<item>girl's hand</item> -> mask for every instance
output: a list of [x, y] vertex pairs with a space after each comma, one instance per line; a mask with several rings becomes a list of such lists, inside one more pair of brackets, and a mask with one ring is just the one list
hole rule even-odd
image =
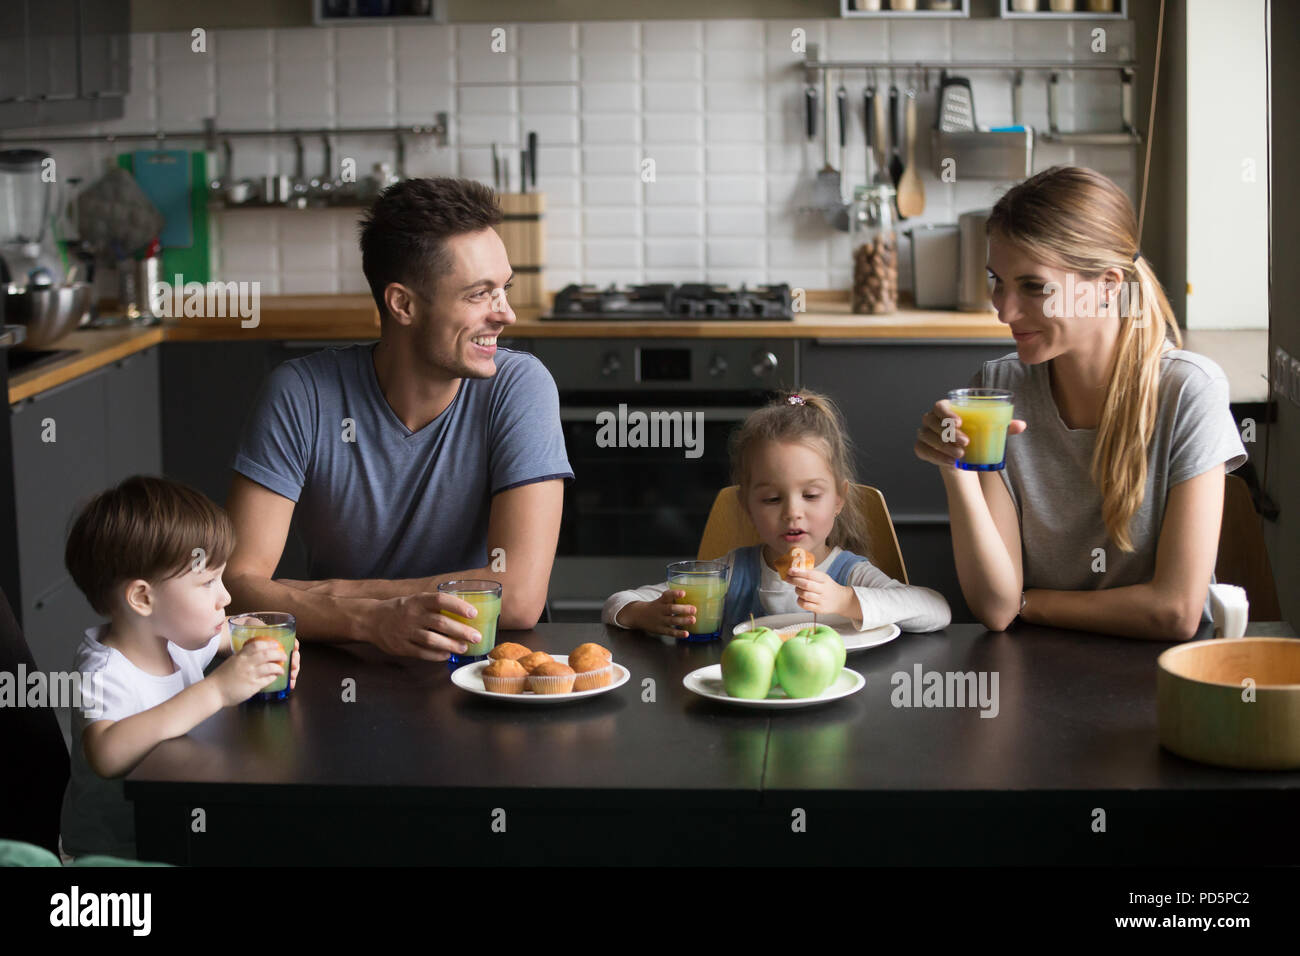
[[294, 648], [291, 659], [291, 666], [289, 683], [290, 689], [294, 688], [300, 667], [299, 641], [295, 638]]
[[696, 608], [691, 605], [683, 605], [675, 603], [677, 599], [685, 597], [685, 590], [668, 590], [656, 600], [651, 602], [632, 602], [625, 606], [620, 613], [625, 625], [639, 629], [648, 633], [683, 638], [689, 637], [689, 632], [679, 629], [695, 623]]
[[798, 606], [803, 609], [818, 614], [835, 614], [852, 619], [856, 617], [857, 601], [856, 595], [852, 588], [840, 585], [824, 572], [816, 569], [790, 569], [789, 579], [796, 589]]
[[[947, 399], [941, 399], [922, 417], [922, 426], [918, 431], [914, 451], [918, 458], [936, 465], [951, 467], [960, 458], [969, 442], [969, 436], [960, 430], [961, 420], [960, 415]], [[1008, 435], [1020, 434], [1028, 427], [1026, 421], [1013, 419], [1008, 426]]]

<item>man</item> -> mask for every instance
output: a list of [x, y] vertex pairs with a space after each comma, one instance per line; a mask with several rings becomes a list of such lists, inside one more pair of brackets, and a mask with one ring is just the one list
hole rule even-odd
[[[512, 274], [503, 243], [492, 227], [503, 219], [492, 190], [472, 181], [440, 178], [403, 181], [384, 191], [361, 224], [362, 264], [382, 319], [379, 343], [326, 350], [281, 364], [271, 374], [242, 439], [227, 507], [238, 536], [225, 578], [236, 608], [285, 610], [295, 615], [300, 638], [368, 641], [393, 654], [443, 661], [480, 637], [471, 627], [441, 615], [443, 609], [468, 615], [466, 602], [437, 592], [438, 583], [459, 578], [491, 578], [503, 584], [500, 628], [531, 628], [541, 615], [560, 528], [563, 480], [572, 478], [560, 426], [557, 389], [547, 370], [531, 355], [497, 347], [497, 336], [516, 320], [506, 300]], [[296, 509], [308, 552], [311, 581], [272, 580]]]

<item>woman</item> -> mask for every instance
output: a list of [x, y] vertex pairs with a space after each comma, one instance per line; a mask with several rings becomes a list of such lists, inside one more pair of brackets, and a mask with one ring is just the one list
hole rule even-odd
[[1227, 378], [1213, 361], [1182, 350], [1179, 329], [1160, 283], [1138, 249], [1135, 216], [1127, 195], [1107, 178], [1091, 170], [1058, 165], [1007, 191], [990, 215], [988, 263], [995, 307], [1016, 338], [1016, 353], [986, 363], [970, 385], [1013, 390], [1017, 417], [1009, 429], [1005, 470], [981, 473], [953, 467], [968, 439], [959, 429], [960, 414], [944, 399], [923, 416], [914, 452], [940, 468], [947, 493], [956, 564], [964, 597], [980, 621], [991, 630], [1003, 630], [1015, 620], [1158, 640], [1189, 640], [1208, 613], [1206, 601], [1217, 552], [1226, 474], [1247, 459], [1229, 409]]

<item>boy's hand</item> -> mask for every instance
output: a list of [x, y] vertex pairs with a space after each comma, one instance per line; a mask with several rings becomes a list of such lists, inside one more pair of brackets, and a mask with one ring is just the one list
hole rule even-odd
[[299, 641], [295, 638], [294, 648], [292, 653], [289, 686], [291, 690], [294, 688], [300, 665]]
[[241, 703], [273, 681], [283, 672], [285, 657], [283, 649], [277, 641], [268, 639], [254, 639], [247, 642], [239, 652], [226, 660], [207, 679], [214, 680], [220, 692], [223, 706], [230, 706]]
[[789, 579], [796, 589], [798, 606], [805, 610], [819, 614], [834, 614], [850, 618], [857, 616], [853, 612], [857, 605], [856, 594], [851, 587], [840, 585], [831, 578], [825, 572], [814, 569], [790, 569]]
[[648, 633], [683, 638], [689, 637], [689, 633], [679, 628], [695, 623], [696, 608], [692, 605], [675, 604], [676, 599], [685, 597], [685, 591], [671, 589], [664, 592], [657, 600], [648, 602], [642, 601], [628, 603], [619, 614], [625, 625], [639, 629]]

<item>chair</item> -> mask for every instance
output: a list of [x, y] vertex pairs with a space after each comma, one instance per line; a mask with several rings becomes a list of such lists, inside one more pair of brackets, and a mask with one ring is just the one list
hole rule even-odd
[[[54, 707], [0, 707], [0, 766], [5, 782], [0, 788], [0, 839], [21, 841], [57, 852], [62, 802], [70, 771], [70, 760]], [[37, 666], [4, 592], [0, 589], [0, 671], [13, 675], [16, 683], [19, 666], [28, 674], [35, 673]], [[26, 693], [26, 687], [15, 687], [15, 693]]]
[[[734, 548], [759, 543], [758, 534], [740, 506], [736, 486], [728, 486], [718, 493], [707, 520], [697, 555], [701, 561], [721, 558]], [[909, 582], [901, 551], [884, 497], [880, 491], [873, 487], [857, 484], [852, 487], [866, 521], [870, 545], [868, 557], [875, 566], [891, 577], [905, 584]]]
[[1224, 509], [1215, 570], [1215, 581], [1237, 585], [1245, 589], [1250, 603], [1250, 619], [1257, 621], [1275, 621], [1281, 619], [1281, 612], [1268, 553], [1260, 524], [1247, 483], [1236, 475], [1227, 475], [1225, 483]]

